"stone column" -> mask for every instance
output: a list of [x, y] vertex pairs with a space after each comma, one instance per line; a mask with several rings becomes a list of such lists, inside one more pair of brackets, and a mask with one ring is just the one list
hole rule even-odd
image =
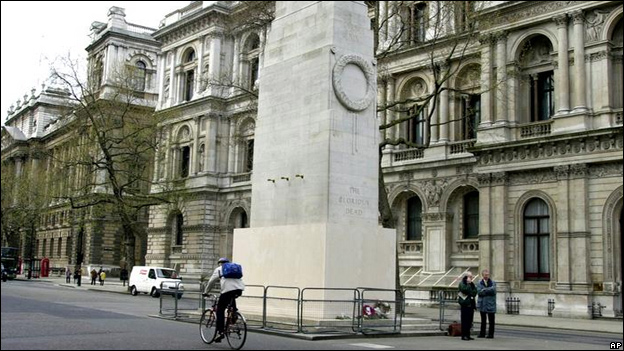
[[[569, 165], [554, 166], [554, 170], [558, 183], [557, 187], [558, 199], [558, 204], [556, 221], [557, 235], [551, 232], [551, 242], [556, 242], [556, 258], [551, 256], [551, 267], [554, 267], [555, 271], [551, 273], [551, 280], [556, 281], [556, 288], [562, 290], [571, 290], [571, 281], [572, 269], [570, 251], [570, 200], [569, 195], [570, 191], [569, 176]], [[553, 214], [551, 208], [551, 221]], [[556, 266], [552, 264], [554, 259]], [[550, 227], [555, 227], [552, 223]]]
[[[430, 133], [431, 137], [430, 139], [430, 143], [433, 144], [437, 143], [439, 139], [439, 123], [440, 117], [439, 117], [442, 113], [442, 107], [443, 103], [442, 92], [440, 94], [440, 100], [438, 101], [439, 107], [431, 116], [430, 125], [426, 124], [425, 129], [426, 133]], [[428, 114], [431, 112], [431, 108], [433, 104], [427, 106], [429, 111], [423, 111], [423, 114]], [[425, 139], [426, 137], [424, 134], [423, 136]]]
[[558, 105], [557, 113], [560, 114], [569, 112], [570, 108], [569, 91], [569, 66], [568, 43], [568, 33], [567, 29], [568, 19], [567, 15], [563, 14], [554, 18], [558, 31], [558, 73], [557, 77], [558, 81]]
[[485, 268], [489, 268], [494, 276], [492, 264], [491, 235], [492, 232], [490, 227], [491, 223], [490, 214], [492, 203], [492, 198], [491, 177], [490, 173], [477, 173], [479, 185], [479, 253], [480, 271]]
[[[507, 211], [508, 189], [508, 175], [504, 172], [491, 173], [491, 184], [489, 198], [489, 226], [490, 232], [489, 236], [490, 246], [490, 263], [489, 267], [481, 267], [490, 269], [493, 276], [500, 282], [508, 281], [505, 268], [507, 265], [506, 258], [507, 246], [506, 231], [508, 220]], [[481, 193], [479, 198], [481, 203]], [[480, 247], [480, 251], [484, 249]]]
[[589, 200], [587, 196], [589, 192], [588, 175], [589, 170], [586, 164], [574, 164], [570, 166], [569, 193], [570, 206], [569, 207], [570, 229], [570, 252], [572, 261], [568, 264], [573, 267], [571, 275], [572, 290], [587, 291], [591, 290], [590, 281], [591, 261], [589, 253], [591, 248], [590, 239], [591, 235], [589, 226], [590, 220], [589, 216], [590, 212]]
[[[191, 155], [190, 160], [189, 171], [189, 175], [196, 175], [198, 172], [199, 160], [198, 160], [200, 144], [199, 146], [199, 136], [201, 128], [201, 123], [203, 123], [202, 118], [198, 116], [192, 118], [196, 128], [196, 132], [193, 139], [194, 140], [193, 145], [190, 145], [190, 153]], [[205, 153], [205, 146], [204, 151]]]
[[167, 52], [158, 55], [159, 66], [158, 69], [158, 80], [159, 84], [158, 89], [158, 106], [162, 108], [164, 103], [164, 88], [166, 69], [166, 60]]
[[[378, 112], [378, 119], [381, 126], [387, 123], [387, 111], [385, 108], [387, 101], [387, 93], [386, 84], [385, 80], [381, 79], [378, 82], [378, 107], [382, 109], [382, 110]], [[384, 129], [380, 131], [380, 137], [382, 141], [386, 139], [387, 131], [388, 130]]]
[[171, 143], [172, 133], [172, 127], [165, 127], [165, 133], [167, 134], [166, 138], [165, 147], [165, 154], [162, 167], [164, 167], [163, 178], [169, 180], [173, 179], [173, 172], [171, 171], [172, 165], [171, 157], [172, 157]]
[[110, 82], [111, 77], [113, 74], [115, 62], [115, 56], [116, 58], [115, 51], [116, 47], [114, 45], [110, 44], [107, 46], [106, 55], [106, 61], [103, 75], [102, 84], [109, 84]]
[[[219, 80], [221, 73], [220, 67], [221, 55], [221, 39], [219, 34], [215, 33], [211, 38], [210, 51], [209, 71], [208, 73], [211, 78]], [[210, 95], [216, 95], [219, 91], [216, 87], [212, 87], [208, 90]]]
[[496, 57], [498, 86], [496, 88], [496, 123], [506, 123], [508, 119], [507, 116], [507, 81], [506, 52], [507, 32], [500, 32], [496, 37], [497, 48]]
[[217, 138], [218, 116], [210, 116], [207, 118], [206, 135], [206, 146], [205, 151], [206, 155], [206, 170], [210, 172], [217, 172]]
[[[239, 59], [240, 47], [240, 37], [236, 36], [234, 39], [233, 57], [232, 72], [232, 79], [234, 83], [234, 85], [237, 85], [241, 74], [240, 69]], [[230, 88], [232, 89], [231, 93], [235, 92], [234, 91], [234, 87]]]
[[196, 71], [195, 84], [194, 90], [196, 95], [204, 92], [201, 89], [202, 86], [207, 86], [207, 81], [206, 81], [209, 77], [203, 72], [204, 68], [204, 54], [205, 36], [199, 37], [199, 46]]
[[579, 10], [572, 13], [572, 15], [574, 26], [574, 55], [575, 77], [575, 104], [574, 111], [587, 111], [586, 92], [586, 81], [585, 58], [584, 35], [585, 35], [584, 26], [584, 19], [583, 12]]
[[235, 137], [235, 122], [233, 118], [230, 119], [229, 127], [228, 150], [229, 150], [228, 155], [228, 173], [235, 173]]
[[[395, 92], [395, 87], [396, 81], [394, 77], [388, 77], [388, 85], [387, 83], [388, 91], [388, 103], [392, 103], [396, 100], [395, 96], [396, 90]], [[399, 125], [395, 125], [388, 130], [387, 135], [389, 135], [389, 138], [396, 139], [399, 137]], [[389, 110], [387, 116], [388, 122], [392, 122], [392, 121], [396, 120], [397, 116], [396, 117], [396, 112]]]
[[175, 81], [175, 74], [176, 58], [176, 54], [175, 50], [172, 50], [171, 55], [171, 63], [169, 75], [170, 80], [169, 83], [169, 97], [168, 106], [172, 106], [177, 100], [176, 98], [177, 94], [177, 91]]
[[481, 120], [480, 127], [489, 127], [492, 123], [491, 98], [491, 81], [492, 63], [491, 40], [490, 36], [484, 36], [480, 38], [481, 48], [481, 89], [483, 93], [481, 95]]
[[[516, 62], [512, 62], [507, 66], [508, 71], [507, 98], [507, 110], [508, 120], [511, 125], [517, 124], [517, 114], [516, 110], [517, 100], [519, 95], [518, 88], [518, 78], [519, 70], [518, 66]], [[516, 133], [510, 133], [510, 137], [513, 139], [515, 134]]]
[[[440, 94], [440, 106], [439, 117], [438, 119], [440, 124], [439, 127], [439, 135], [435, 135], [436, 139], [442, 142], [446, 142], [449, 141], [448, 127], [449, 127], [448, 121], [450, 120], [449, 113], [449, 91], [447, 90], [448, 86], [448, 80], [445, 80], [442, 85], [443, 90]], [[437, 132], [436, 127], [431, 130]], [[433, 134], [431, 142], [434, 142], [433, 138], [434, 136]]]

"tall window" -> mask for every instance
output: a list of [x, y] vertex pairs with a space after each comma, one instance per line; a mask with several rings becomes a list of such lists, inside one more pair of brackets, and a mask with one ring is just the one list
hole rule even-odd
[[256, 34], [251, 34], [247, 39], [244, 46], [243, 57], [244, 55], [244, 64], [243, 75], [245, 75], [246, 83], [247, 88], [251, 90], [255, 89], [255, 84], [258, 78], [259, 74], [259, 64], [260, 42], [259, 36]]
[[422, 202], [418, 196], [414, 196], [409, 198], [407, 202], [407, 213], [406, 220], [407, 218], [406, 229], [406, 240], [422, 240]]
[[190, 157], [190, 147], [186, 146], [181, 148], [180, 155], [181, 156], [180, 163], [180, 177], [183, 178], [188, 177], [189, 173]]
[[254, 145], [254, 139], [248, 139], [246, 145], [246, 155], [245, 172], [251, 172], [253, 168]]
[[411, 44], [417, 44], [425, 41], [426, 21], [426, 5], [423, 3], [419, 3], [415, 4], [412, 4], [403, 8], [402, 13], [403, 28], [406, 41]]
[[524, 276], [525, 280], [550, 280], [550, 264], [549, 260], [550, 252], [550, 219], [548, 205], [542, 200], [537, 198], [530, 201], [526, 206], [524, 213]]
[[196, 57], [194, 49], [188, 49], [183, 58], [182, 89], [182, 97], [184, 101], [190, 101], [193, 97], [194, 93], [194, 89], [196, 62]]
[[463, 120], [462, 127], [462, 131], [461, 135], [463, 140], [475, 139], [478, 126], [480, 122], [480, 95], [472, 94], [463, 96], [461, 103], [462, 118]]
[[532, 122], [548, 120], [554, 113], [554, 79], [553, 70], [532, 75], [531, 76], [531, 120]]
[[419, 106], [412, 106], [408, 111], [408, 116], [415, 116], [415, 117], [407, 121], [408, 126], [407, 131], [407, 140], [412, 143], [420, 145], [424, 145], [425, 110], [424, 106], [418, 113]]
[[174, 221], [174, 225], [173, 227], [175, 231], [175, 246], [179, 246], [183, 245], [183, 229], [184, 219], [182, 214], [178, 213], [175, 217]]
[[147, 67], [145, 63], [142, 61], [137, 61], [135, 65], [135, 79], [134, 86], [135, 90], [142, 91], [146, 90], [145, 89], [146, 83], [146, 71]]
[[457, 32], [463, 32], [473, 28], [474, 23], [471, 20], [471, 15], [474, 11], [474, 1], [463, 1], [455, 3], [455, 23]]
[[471, 239], [478, 238], [479, 232], [479, 195], [478, 191], [472, 191], [464, 195], [463, 204], [463, 239]]
[[60, 257], [62, 256], [62, 238], [59, 238], [58, 241], [57, 252], [57, 256]]

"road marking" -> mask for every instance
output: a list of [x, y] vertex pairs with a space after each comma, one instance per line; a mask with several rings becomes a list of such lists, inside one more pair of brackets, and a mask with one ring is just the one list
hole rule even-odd
[[376, 349], [385, 349], [394, 348], [393, 346], [381, 345], [369, 343], [358, 343], [354, 344], [349, 344], [352, 346], [369, 348]]

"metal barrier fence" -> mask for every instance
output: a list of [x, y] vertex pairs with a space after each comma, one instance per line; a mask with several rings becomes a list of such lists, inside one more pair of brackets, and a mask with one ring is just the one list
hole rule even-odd
[[187, 284], [185, 288], [180, 289], [180, 282], [176, 282], [174, 289], [165, 288], [161, 282], [159, 293], [159, 314], [162, 316], [172, 318], [178, 320], [192, 320], [194, 315], [201, 313], [203, 302], [201, 295], [202, 290], [199, 284], [199, 289], [195, 287], [195, 284]]
[[364, 334], [377, 334], [400, 333], [401, 329], [402, 316], [403, 298], [401, 291], [391, 289], [359, 288], [361, 297], [358, 309], [360, 311], [359, 326], [359, 330]]
[[[450, 323], [460, 321], [460, 310], [457, 301], [457, 289], [439, 289], [433, 290], [413, 288], [407, 288], [403, 290], [405, 315], [404, 313], [403, 323], [407, 323], [405, 318], [427, 318], [438, 322], [438, 329], [442, 331], [446, 331]], [[436, 308], [438, 313], [432, 314], [432, 312], [436, 312]]]
[[299, 332], [301, 290], [297, 287], [273, 286], [266, 286], [265, 293], [263, 301], [264, 305], [264, 327], [270, 329], [293, 332]]
[[[282, 332], [321, 333], [345, 333], [382, 334], [401, 333], [406, 312], [414, 317], [414, 310], [422, 307], [422, 315], [410, 320], [436, 319], [432, 312], [438, 314], [440, 331], [447, 329], [441, 325], [450, 320], [459, 320], [456, 300], [447, 300], [445, 292], [439, 292], [436, 298], [427, 291], [419, 291], [366, 288], [308, 288], [300, 289], [296, 287], [247, 285], [243, 295], [237, 299], [237, 307], [245, 317], [249, 328], [260, 328], [278, 330]], [[206, 283], [188, 284], [185, 280], [185, 289], [180, 289], [178, 283], [173, 290], [161, 287], [159, 311], [160, 315], [175, 319], [198, 319], [206, 308], [206, 300], [201, 296]], [[432, 310], [432, 306], [440, 311]]]
[[299, 324], [299, 331], [305, 333], [334, 333], [338, 332], [347, 333], [357, 333], [359, 326], [359, 318], [358, 307], [360, 303], [360, 292], [356, 289], [324, 288], [304, 288], [301, 292], [301, 308]]
[[520, 299], [516, 297], [507, 297], [505, 300], [506, 306], [506, 310], [507, 314], [510, 314], [515, 315], [519, 314], [520, 304]]

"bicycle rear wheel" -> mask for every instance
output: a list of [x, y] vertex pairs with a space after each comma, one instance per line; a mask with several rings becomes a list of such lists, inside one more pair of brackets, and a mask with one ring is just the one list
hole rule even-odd
[[204, 311], [200, 320], [199, 328], [201, 337], [204, 343], [208, 344], [212, 343], [216, 334], [216, 317], [212, 309], [208, 309]]
[[229, 344], [232, 349], [237, 350], [241, 349], [245, 343], [247, 334], [247, 329], [246, 322], [243, 316], [239, 313], [235, 312], [232, 317], [226, 326], [226, 334], [227, 340]]

